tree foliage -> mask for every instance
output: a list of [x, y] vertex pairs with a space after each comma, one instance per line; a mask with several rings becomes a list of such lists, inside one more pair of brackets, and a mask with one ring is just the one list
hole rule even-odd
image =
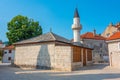
[[11, 44], [21, 40], [23, 40], [33, 37], [37, 36], [41, 34], [42, 34], [42, 29], [40, 25], [39, 26], [39, 22], [35, 22], [33, 19], [29, 19], [28, 17], [20, 15], [17, 16], [15, 16], [10, 22], [9, 21], [7, 25], [8, 27], [8, 32], [6, 33], [7, 35], [8, 40], [9, 38], [9, 43]]

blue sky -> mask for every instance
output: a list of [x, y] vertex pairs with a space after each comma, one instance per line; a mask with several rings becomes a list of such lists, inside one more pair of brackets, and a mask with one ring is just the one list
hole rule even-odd
[[73, 37], [73, 33], [71, 27], [73, 19], [74, 10], [76, 7], [77, 5], [79, 12], [80, 18], [80, 22], [82, 25], [82, 27], [81, 34], [87, 32], [92, 32], [94, 28], [96, 29], [98, 34], [103, 32], [104, 30], [109, 24], [111, 22], [115, 24], [120, 21], [120, 0], [0, 0], [0, 38], [2, 41], [6, 41], [8, 40], [6, 36], [7, 28], [7, 23], [15, 16], [20, 14], [21, 15], [26, 16], [30, 18], [32, 18], [36, 21], [40, 21], [39, 22], [43, 29], [43, 33], [49, 32], [50, 31], [50, 27], [52, 28], [52, 32], [53, 32], [66, 38], [70, 39]]

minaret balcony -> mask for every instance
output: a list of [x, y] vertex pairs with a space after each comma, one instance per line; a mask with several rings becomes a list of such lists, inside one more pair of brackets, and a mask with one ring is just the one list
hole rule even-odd
[[80, 25], [73, 24], [72, 27], [73, 30], [81, 30], [82, 28], [82, 26]]

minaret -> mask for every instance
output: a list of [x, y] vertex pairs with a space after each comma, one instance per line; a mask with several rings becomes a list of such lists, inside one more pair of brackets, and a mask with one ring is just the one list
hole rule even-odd
[[73, 21], [72, 27], [74, 38], [74, 42], [80, 42], [80, 31], [82, 28], [81, 23], [80, 25], [80, 21], [79, 14], [77, 8], [75, 10]]

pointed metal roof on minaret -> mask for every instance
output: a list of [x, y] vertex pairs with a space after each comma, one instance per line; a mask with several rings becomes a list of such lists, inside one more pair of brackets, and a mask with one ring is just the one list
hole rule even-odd
[[74, 17], [75, 18], [79, 18], [79, 15], [77, 7], [75, 10]]

